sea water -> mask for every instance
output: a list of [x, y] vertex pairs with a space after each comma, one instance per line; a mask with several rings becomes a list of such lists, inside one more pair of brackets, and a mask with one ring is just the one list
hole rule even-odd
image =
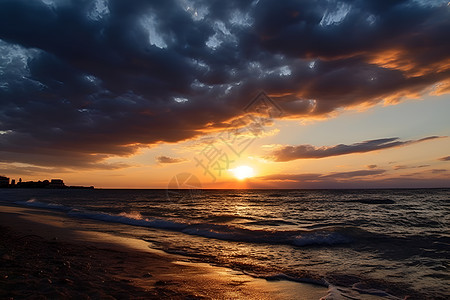
[[254, 276], [274, 280], [280, 279], [307, 282], [328, 286], [330, 290], [329, 298], [351, 297], [361, 299], [373, 295], [388, 299], [402, 299], [408, 296], [412, 299], [450, 299], [450, 189], [344, 190], [198, 190], [194, 191], [174, 190], [84, 190], [2, 189], [0, 193], [0, 201], [51, 210], [57, 210], [79, 220], [93, 220], [102, 226], [90, 228], [94, 230], [106, 230], [110, 233], [135, 237], [147, 241], [150, 247], [182, 255], [194, 262], [199, 261], [232, 268]]

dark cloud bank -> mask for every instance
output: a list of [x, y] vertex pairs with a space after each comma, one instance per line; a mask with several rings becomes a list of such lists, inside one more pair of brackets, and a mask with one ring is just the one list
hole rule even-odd
[[[221, 128], [224, 122], [238, 115], [258, 90], [264, 89], [290, 117], [303, 117], [326, 114], [338, 108], [360, 104], [373, 104], [382, 100], [395, 101], [403, 96], [420, 93], [440, 82], [443, 93], [449, 78], [450, 14], [446, 1], [223, 1], [125, 1], [121, 0], [71, 1], [0, 0], [0, 162], [21, 162], [44, 166], [117, 168], [122, 166], [102, 163], [110, 155], [130, 155], [140, 147], [160, 142], [175, 142], [201, 135], [206, 128]], [[400, 143], [394, 139], [383, 143]]]

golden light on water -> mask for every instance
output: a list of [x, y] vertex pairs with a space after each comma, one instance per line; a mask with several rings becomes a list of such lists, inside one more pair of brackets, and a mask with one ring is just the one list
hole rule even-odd
[[255, 174], [254, 169], [251, 167], [244, 165], [243, 166], [239, 166], [233, 169], [228, 170], [231, 172], [232, 172], [236, 179], [237, 178], [238, 180], [242, 180], [244, 179], [253, 177]]

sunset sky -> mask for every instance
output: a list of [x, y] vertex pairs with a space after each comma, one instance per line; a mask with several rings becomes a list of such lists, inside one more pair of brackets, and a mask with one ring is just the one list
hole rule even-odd
[[103, 188], [166, 188], [172, 178], [187, 178], [190, 183], [207, 188], [325, 188], [450, 187], [450, 5], [448, 1], [321, 0], [317, 1], [206, 1], [169, 0], [161, 1], [85, 0], [0, 0], [0, 174], [16, 179], [31, 180], [61, 178], [69, 185], [92, 185]]

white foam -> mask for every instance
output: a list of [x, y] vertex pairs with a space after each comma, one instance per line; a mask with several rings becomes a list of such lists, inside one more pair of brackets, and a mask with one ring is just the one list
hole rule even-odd
[[140, 213], [136, 212], [130, 213], [126, 213], [112, 214], [97, 212], [75, 210], [68, 211], [68, 215], [76, 217], [93, 219], [108, 222], [118, 223], [136, 226], [148, 227], [166, 229], [179, 230], [188, 226], [188, 224], [167, 220], [152, 218], [143, 218]]
[[57, 210], [66, 211], [70, 210], [71, 208], [60, 204], [50, 203], [46, 203], [37, 201], [36, 199], [32, 198], [32, 199], [25, 201], [19, 201], [13, 202], [16, 204], [25, 206], [41, 208]]
[[312, 232], [310, 233], [303, 234], [295, 237], [292, 243], [297, 246], [318, 245], [331, 245], [347, 243], [351, 242], [351, 239], [337, 232]]

